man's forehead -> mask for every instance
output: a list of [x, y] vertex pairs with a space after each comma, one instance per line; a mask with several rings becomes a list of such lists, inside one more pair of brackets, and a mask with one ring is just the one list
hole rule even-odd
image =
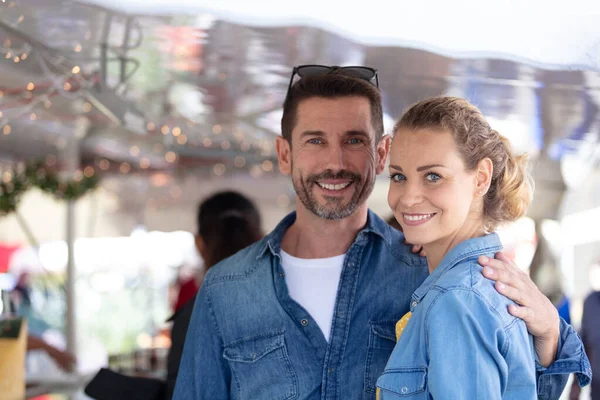
[[343, 97], [334, 99], [318, 98], [313, 98], [302, 101], [298, 106], [294, 131], [320, 131], [324, 133], [330, 133], [341, 134], [354, 131], [362, 131], [375, 134], [371, 122], [371, 116], [370, 103], [366, 98], [358, 97]]

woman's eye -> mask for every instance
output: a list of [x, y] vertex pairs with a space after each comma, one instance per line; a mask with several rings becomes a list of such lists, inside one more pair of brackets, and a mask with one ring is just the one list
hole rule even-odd
[[426, 179], [430, 182], [436, 182], [438, 181], [442, 178], [439, 174], [431, 172], [426, 175]]
[[398, 182], [402, 181], [406, 179], [404, 175], [396, 173], [397, 174], [391, 174], [389, 177], [391, 181]]

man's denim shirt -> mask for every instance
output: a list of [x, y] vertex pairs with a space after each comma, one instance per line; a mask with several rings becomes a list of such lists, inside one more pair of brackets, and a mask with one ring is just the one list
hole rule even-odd
[[[336, 300], [329, 343], [311, 316], [289, 296], [281, 263], [280, 247], [284, 231], [295, 222], [295, 213], [288, 215], [268, 236], [210, 269], [198, 294], [188, 332], [174, 396], [175, 400], [263, 399], [267, 400], [316, 399], [375, 399], [377, 379], [382, 373], [395, 345], [395, 324], [410, 308], [411, 296], [428, 275], [426, 259], [411, 253], [401, 233], [391, 228], [370, 210], [367, 224], [359, 233], [346, 254]], [[558, 399], [570, 372], [589, 373], [589, 365], [582, 362], [583, 347], [576, 333], [563, 324], [558, 356], [563, 360], [556, 362], [539, 377], [541, 399]], [[448, 369], [453, 367], [453, 360], [447, 360]]]

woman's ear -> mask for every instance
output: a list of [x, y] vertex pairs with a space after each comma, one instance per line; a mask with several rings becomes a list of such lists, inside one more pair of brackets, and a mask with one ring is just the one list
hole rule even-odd
[[491, 182], [493, 174], [493, 164], [490, 158], [484, 158], [479, 162], [477, 166], [476, 179], [476, 194], [483, 196], [488, 192]]

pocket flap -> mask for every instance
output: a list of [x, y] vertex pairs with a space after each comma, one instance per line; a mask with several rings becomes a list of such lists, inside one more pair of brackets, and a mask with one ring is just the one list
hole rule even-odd
[[230, 361], [252, 363], [257, 361], [269, 353], [284, 346], [285, 344], [283, 331], [277, 331], [275, 332], [270, 332], [259, 335], [241, 339], [228, 343], [224, 348], [223, 357]]
[[403, 396], [413, 395], [425, 390], [427, 373], [425, 368], [404, 368], [402, 369], [393, 369], [384, 371], [383, 375], [377, 380], [377, 386], [382, 390], [388, 391]]
[[396, 342], [395, 325], [397, 321], [382, 321], [380, 322], [371, 322], [371, 329], [373, 333], [382, 338], [390, 340]]

